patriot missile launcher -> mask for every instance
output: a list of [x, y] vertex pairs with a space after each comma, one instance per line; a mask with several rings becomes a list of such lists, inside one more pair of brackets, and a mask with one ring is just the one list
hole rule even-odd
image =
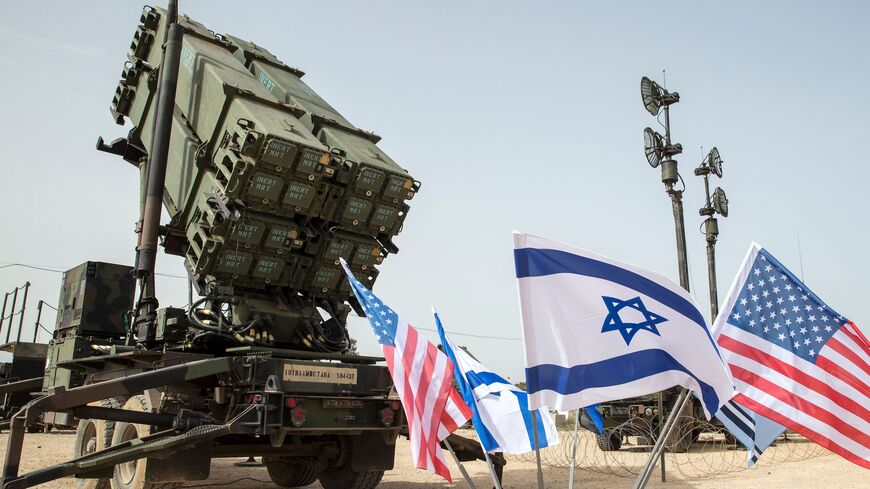
[[[303, 73], [252, 42], [215, 33], [187, 16], [178, 17], [176, 1], [167, 10], [145, 6], [110, 107], [114, 121], [131, 127], [128, 136], [107, 144], [100, 138], [97, 149], [117, 155], [137, 168], [141, 194], [135, 267], [89, 261], [64, 275], [57, 322], [41, 393], [12, 418], [2, 481], [5, 489], [28, 487], [69, 475], [87, 488], [155, 489], [207, 478], [212, 458], [261, 456], [275, 484], [299, 488], [318, 480], [327, 489], [373, 489], [393, 463], [395, 440], [404, 426], [403, 411], [382, 358], [351, 355], [346, 322], [351, 308], [362, 315], [339, 263], [343, 258], [361, 281], [371, 288], [385, 257], [398, 251], [395, 241], [421, 184], [376, 145], [381, 137], [353, 125], [303, 81]], [[25, 428], [35, 420], [77, 428], [74, 458], [69, 462], [24, 474], [18, 473]], [[158, 241], [167, 254], [181, 256], [196, 294], [185, 308], [161, 307], [154, 281]], [[169, 222], [159, 222], [163, 210]]]

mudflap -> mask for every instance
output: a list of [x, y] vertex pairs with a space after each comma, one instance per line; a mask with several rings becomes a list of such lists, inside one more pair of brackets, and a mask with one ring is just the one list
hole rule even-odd
[[169, 456], [165, 458], [148, 458], [145, 476], [146, 482], [153, 483], [191, 481], [199, 481], [207, 479], [210, 474], [210, 466], [212, 455], [212, 442], [208, 441], [183, 448], [175, 451]]
[[395, 438], [381, 432], [364, 432], [359, 435], [351, 437], [351, 469], [356, 472], [375, 471], [384, 471], [393, 469], [394, 465], [395, 449]]

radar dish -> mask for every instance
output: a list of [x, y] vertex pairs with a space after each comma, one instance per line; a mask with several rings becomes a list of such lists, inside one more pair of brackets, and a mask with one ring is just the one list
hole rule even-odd
[[644, 106], [649, 113], [654, 116], [657, 116], [661, 109], [662, 104], [663, 92], [657, 83], [644, 76], [641, 81], [641, 93]]
[[715, 211], [724, 217], [728, 217], [728, 200], [726, 195], [724, 191], [718, 186], [714, 191], [711, 198], [713, 207], [714, 207]]
[[722, 164], [723, 162], [721, 158], [717, 148], [713, 147], [710, 151], [707, 156], [707, 164], [713, 174], [720, 178], [722, 177]]
[[664, 145], [662, 136], [655, 132], [651, 128], [647, 127], [644, 131], [644, 149], [646, 157], [651, 167], [655, 168], [658, 167], [662, 160], [664, 155]]

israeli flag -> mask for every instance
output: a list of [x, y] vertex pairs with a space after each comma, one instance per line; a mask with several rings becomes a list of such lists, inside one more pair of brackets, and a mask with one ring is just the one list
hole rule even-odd
[[[445, 352], [454, 363], [455, 369], [454, 377], [465, 402], [473, 411], [472, 421], [482, 446], [487, 453], [502, 451], [513, 454], [521, 454], [535, 450], [534, 426], [531, 412], [528, 406], [528, 398], [527, 394], [500, 376], [481, 364], [464, 350], [454, 345], [446, 335], [438, 315], [433, 309], [437, 328]], [[558, 444], [558, 437], [555, 424], [547, 409], [538, 409], [535, 417], [537, 426], [539, 449]]]
[[716, 416], [731, 434], [747, 448], [748, 454], [748, 467], [753, 467], [764, 450], [768, 447], [785, 431], [785, 427], [739, 404], [732, 399], [721, 407]]
[[698, 305], [686, 291], [662, 275], [601, 256], [592, 252], [525, 233], [514, 232], [515, 260], [522, 316], [527, 384], [530, 408], [548, 407], [563, 411], [603, 402], [649, 394], [678, 385], [691, 389], [700, 400], [708, 420], [734, 393], [731, 376], [724, 364]]

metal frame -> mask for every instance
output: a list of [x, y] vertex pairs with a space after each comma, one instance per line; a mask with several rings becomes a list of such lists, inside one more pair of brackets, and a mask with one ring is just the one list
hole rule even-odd
[[[75, 461], [52, 468], [42, 469], [22, 476], [18, 474], [26, 427], [44, 412], [81, 409], [89, 403], [94, 401], [131, 394], [159, 387], [213, 376], [231, 371], [240, 357], [218, 357], [162, 368], [72, 389], [52, 388], [48, 394], [30, 402], [11, 418], [2, 481], [3, 488], [26, 487], [85, 471], [75, 467]], [[97, 419], [111, 419], [119, 416], [112, 409], [92, 411]], [[112, 465], [142, 457], [143, 455], [128, 459], [116, 461]], [[98, 416], [111, 416], [108, 418], [102, 418]], [[66, 467], [62, 470], [56, 467]]]

